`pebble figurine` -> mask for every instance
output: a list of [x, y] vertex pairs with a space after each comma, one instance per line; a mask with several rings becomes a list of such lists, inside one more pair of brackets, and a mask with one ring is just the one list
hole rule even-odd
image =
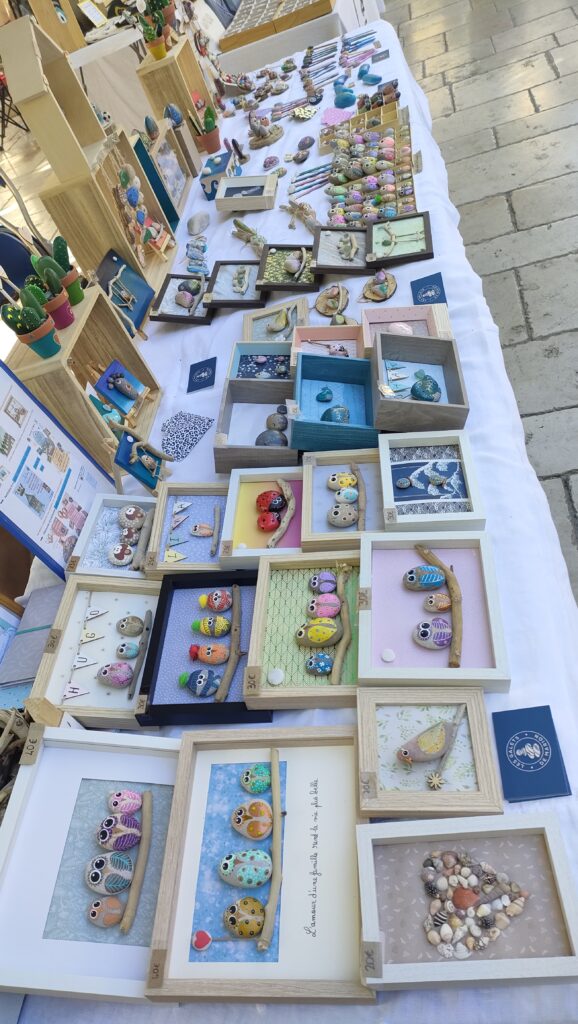
[[316, 676], [325, 676], [331, 673], [333, 666], [333, 660], [331, 656], [324, 651], [318, 651], [312, 655], [306, 660], [305, 667], [307, 673]]
[[222, 678], [209, 668], [192, 671], [190, 674], [186, 672], [180, 674], [178, 682], [181, 688], [187, 688], [195, 697], [202, 698], [214, 696]]
[[128, 790], [122, 790], [110, 794], [108, 801], [108, 808], [113, 813], [124, 813], [131, 814], [141, 809], [142, 805], [142, 797], [139, 792]]
[[116, 627], [118, 632], [125, 636], [133, 637], [142, 634], [144, 627], [144, 621], [139, 616], [133, 615], [128, 615], [118, 621]]
[[335, 644], [340, 640], [343, 631], [341, 623], [332, 618], [321, 617], [319, 618], [313, 618], [300, 626], [295, 635], [298, 645], [308, 647], [320, 647], [331, 646]]
[[207, 636], [214, 636], [218, 637], [227, 635], [230, 631], [231, 627], [231, 621], [224, 616], [219, 615], [205, 617], [200, 620], [194, 620], [190, 627], [193, 632], [199, 632]]
[[434, 650], [441, 649], [449, 646], [452, 639], [452, 629], [450, 623], [442, 617], [437, 617], [429, 621], [425, 621], [418, 623], [413, 632], [413, 638], [417, 644], [427, 649]]
[[407, 741], [396, 752], [396, 759], [409, 768], [415, 763], [425, 763], [440, 759], [453, 745], [459, 723], [452, 721], [441, 720]]
[[445, 574], [435, 566], [429, 565], [419, 565], [407, 571], [403, 577], [403, 584], [407, 589], [415, 591], [430, 589], [436, 589], [444, 585], [446, 582]]
[[337, 580], [335, 574], [330, 571], [320, 571], [309, 578], [309, 589], [315, 593], [324, 594], [334, 592], [337, 587]]
[[341, 608], [341, 599], [334, 593], [330, 593], [319, 595], [310, 599], [307, 605], [306, 612], [307, 616], [312, 618], [323, 617], [335, 618], [339, 613]]
[[249, 896], [245, 896], [226, 908], [223, 914], [223, 923], [228, 932], [235, 937], [243, 939], [251, 939], [257, 937], [263, 930], [265, 918], [265, 907], [259, 900]]
[[222, 880], [231, 885], [241, 888], [256, 888], [268, 883], [272, 873], [272, 863], [270, 855], [266, 852], [258, 849], [249, 849], [227, 854], [221, 861], [219, 865], [219, 874]]
[[111, 851], [126, 851], [137, 845], [141, 838], [141, 827], [138, 819], [130, 815], [122, 813], [120, 814], [110, 815], [102, 821], [97, 832], [97, 841], [100, 846]]
[[88, 920], [97, 927], [107, 929], [120, 923], [124, 914], [124, 904], [117, 896], [108, 896], [107, 897], [93, 901], [90, 905], [87, 912]]
[[133, 875], [133, 864], [131, 858], [127, 853], [119, 852], [102, 854], [92, 859], [87, 866], [85, 872], [85, 880], [88, 887], [95, 892], [106, 895], [119, 893], [130, 887]]
[[240, 804], [232, 813], [230, 821], [234, 830], [248, 839], [259, 840], [268, 838], [272, 831], [273, 825], [273, 812], [270, 804], [266, 800], [259, 799]]
[[202, 609], [208, 608], [210, 610], [216, 612], [223, 612], [229, 610], [232, 606], [232, 595], [230, 591], [223, 589], [217, 589], [209, 593], [200, 595], [199, 599], [199, 604]]
[[225, 644], [213, 644], [200, 645], [194, 644], [189, 647], [189, 655], [193, 661], [198, 660], [209, 665], [217, 665], [222, 664], [228, 660], [229, 656], [229, 649]]
[[255, 795], [265, 793], [271, 786], [271, 773], [269, 764], [257, 763], [246, 769], [242, 773], [240, 780], [241, 786], [248, 792]]
[[106, 664], [99, 669], [96, 676], [97, 680], [104, 685], [119, 689], [129, 686], [133, 678], [133, 669], [127, 661], [121, 661]]

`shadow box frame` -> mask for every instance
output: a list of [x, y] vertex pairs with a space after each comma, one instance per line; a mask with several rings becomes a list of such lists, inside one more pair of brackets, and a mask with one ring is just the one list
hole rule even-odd
[[[243, 176], [243, 182], [239, 183], [233, 178], [223, 176], [219, 182], [215, 198], [215, 207], [222, 212], [242, 212], [274, 209], [279, 179], [277, 174], [271, 173], [265, 174]], [[262, 185], [263, 191], [258, 195], [243, 196], [240, 193], [234, 196], [227, 196], [228, 188], [241, 188]]]
[[[161, 582], [158, 603], [141, 680], [139, 696], [135, 713], [138, 724], [142, 726], [197, 726], [271, 722], [272, 714], [265, 708], [251, 709], [243, 700], [218, 702], [211, 698], [195, 703], [154, 704], [154, 700], [160, 669], [164, 643], [170, 616], [173, 594], [180, 589], [205, 589], [226, 588], [236, 584], [241, 587], [256, 587], [258, 572], [246, 570], [221, 570], [217, 572], [200, 572], [176, 575], [165, 575]], [[203, 662], [191, 662], [191, 670], [196, 663], [202, 669]]]
[[419, 336], [426, 337], [436, 337], [450, 340], [454, 338], [447, 303], [415, 305], [405, 307], [387, 307], [383, 308], [376, 306], [361, 310], [361, 325], [363, 334], [365, 358], [370, 358], [374, 345], [374, 335], [379, 332], [379, 326], [383, 324], [400, 323], [421, 323], [425, 320], [427, 324], [428, 334]]
[[[226, 497], [228, 490], [228, 483], [213, 482], [201, 483], [173, 483], [165, 481], [160, 483], [159, 487], [156, 507], [145, 564], [145, 574], [148, 579], [161, 580], [166, 574], [177, 575], [181, 573], [204, 572], [213, 572], [219, 570], [218, 557], [214, 564], [209, 563], [181, 561], [173, 563], [167, 563], [159, 557], [160, 544], [164, 527], [164, 523], [167, 512], [167, 504], [170, 497], [205, 496]], [[221, 521], [221, 536], [222, 532], [222, 519]]]
[[103, 508], [115, 508], [119, 509], [132, 504], [138, 505], [146, 512], [156, 509], [157, 498], [149, 494], [140, 495], [133, 502], [130, 495], [118, 494], [99, 493], [95, 497], [88, 514], [86, 521], [66, 566], [66, 578], [73, 574], [88, 574], [94, 576], [102, 576], [132, 580], [137, 579], [143, 579], [145, 576], [143, 560], [143, 569], [137, 570], [132, 569], [132, 563], [127, 566], [115, 566], [109, 562], [105, 568], [91, 567], [84, 568], [81, 563], [92, 538], [93, 532]]
[[[312, 268], [317, 272], [329, 276], [337, 276], [346, 278], [368, 274], [368, 267], [365, 261], [365, 255], [367, 240], [367, 232], [365, 228], [357, 228], [353, 225], [345, 228], [326, 225], [317, 225], [314, 230]], [[333, 234], [337, 237], [342, 236], [346, 233], [354, 234], [363, 240], [364, 250], [364, 265], [352, 265], [344, 260], [340, 263], [333, 264], [320, 262], [318, 257], [321, 244], [321, 235], [327, 232]]]
[[[520, 982], [562, 981], [578, 976], [578, 902], [560, 828], [554, 815], [541, 812], [516, 815], [397, 822], [361, 825], [357, 827], [358, 860], [362, 915], [361, 963], [362, 977], [371, 988], [377, 990], [412, 989], [452, 985], [513, 984]], [[492, 960], [476, 959], [384, 964], [382, 942], [379, 925], [374, 860], [374, 851], [377, 846], [427, 841], [444, 849], [455, 847], [468, 848], [471, 842], [480, 842], [485, 837], [521, 837], [526, 836], [542, 836], [547, 850], [572, 955], [552, 957], [532, 957]]]
[[[245, 313], [243, 319], [243, 331], [242, 340], [256, 342], [270, 339], [253, 338], [253, 325], [261, 319], [270, 319], [285, 309], [289, 310], [296, 309], [296, 322], [294, 326], [306, 326], [309, 322], [309, 307], [307, 298], [295, 296], [262, 309]], [[291, 341], [294, 328], [290, 327], [277, 332], [269, 332], [272, 343], [279, 341]], [[287, 338], [283, 332], [290, 329], [291, 336]]]
[[347, 357], [340, 356], [334, 357], [327, 352], [322, 358], [335, 358], [346, 359], [350, 358], [365, 359], [362, 329], [359, 325], [328, 326], [324, 325], [310, 325], [305, 327], [296, 327], [293, 331], [293, 338], [291, 346], [291, 372], [295, 374], [299, 353], [310, 356], [319, 355], [318, 353], [304, 351], [302, 345], [307, 342], [313, 343], [317, 341], [322, 342], [325, 338], [326, 342], [354, 342], [355, 350], [351, 356]]
[[[366, 263], [369, 268], [384, 269], [405, 264], [432, 259], [434, 254], [430, 215], [428, 211], [413, 211], [408, 213], [398, 215], [385, 221], [370, 223], [366, 229]], [[423, 252], [409, 253], [398, 256], [393, 255], [387, 256], [380, 256], [374, 252], [374, 234], [385, 225], [392, 226], [400, 222], [421, 217], [424, 228], [424, 242], [425, 248]]]
[[[189, 327], [201, 326], [209, 324], [213, 317], [215, 309], [204, 305], [203, 299], [208, 289], [208, 283], [206, 275], [197, 273], [172, 273], [166, 275], [154, 301], [149, 316], [150, 322], [171, 323]], [[167, 313], [158, 313], [163, 300], [172, 278], [178, 278], [182, 280], [193, 280], [200, 281], [201, 287], [205, 286], [194, 309], [200, 308], [204, 310], [204, 316], [186, 316], [186, 309], [182, 315]]]
[[[221, 977], [213, 973], [207, 977], [182, 979], [170, 975], [171, 947], [174, 941], [190, 944], [190, 925], [186, 935], [183, 926], [175, 941], [178, 924], [176, 919], [182, 875], [186, 865], [188, 815], [192, 797], [198, 753], [246, 750], [248, 759], [253, 760], [256, 747], [261, 761], [270, 756], [271, 748], [286, 748], [315, 748], [331, 746], [348, 746], [355, 757], [357, 739], [355, 727], [271, 728], [258, 729], [200, 731], [185, 733], [182, 738], [169, 828], [173, 841], [166, 847], [154, 925], [146, 997], [152, 1001], [172, 1001], [271, 1002], [276, 1001], [314, 1003], [332, 1002], [373, 1003], [376, 995], [358, 979], [359, 961], [357, 955], [354, 967], [355, 981], [266, 978], [248, 983], [241, 975], [231, 978]], [[359, 822], [356, 794], [353, 786], [353, 818]], [[357, 900], [357, 881], [354, 877], [355, 896]], [[310, 770], [315, 771], [314, 760]]]
[[[225, 380], [242, 381], [247, 395], [255, 395], [257, 401], [262, 394], [264, 386], [269, 388], [275, 393], [278, 389], [279, 383], [291, 381], [291, 341], [277, 341], [273, 339], [269, 341], [240, 341], [233, 344]], [[238, 373], [241, 357], [246, 356], [264, 356], [286, 356], [288, 361], [288, 370], [287, 377], [274, 377], [267, 379], [252, 377], [238, 377]]]
[[[411, 531], [421, 528], [428, 530], [463, 529], [484, 530], [486, 522], [485, 512], [475, 470], [473, 456], [467, 433], [463, 430], [456, 431], [434, 431], [426, 433], [393, 433], [382, 435], [378, 438], [385, 529], [406, 530]], [[461, 465], [466, 486], [468, 499], [472, 507], [471, 512], [422, 513], [404, 516], [397, 513], [392, 482], [390, 453], [392, 448], [413, 448], [428, 447], [437, 445], [451, 445], [459, 448]]]
[[[503, 810], [502, 794], [493, 752], [482, 688], [438, 687], [421, 688], [402, 687], [382, 689], [359, 688], [357, 698], [359, 769], [359, 797], [361, 817], [376, 818], [422, 818], [446, 816], [501, 814]], [[465, 705], [472, 750], [472, 758], [478, 785], [478, 790], [456, 791], [423, 789], [422, 791], [379, 790], [379, 754], [376, 724], [376, 715], [378, 706], [422, 706], [426, 704], [437, 705]], [[431, 761], [433, 771], [438, 763]]]
[[[335, 568], [342, 563], [360, 567], [360, 551], [349, 550], [336, 552], [310, 552], [295, 556], [271, 555], [260, 558], [255, 606], [247, 666], [244, 677], [244, 696], [248, 708], [267, 708], [272, 710], [355, 707], [358, 685], [329, 684], [319, 685], [284, 687], [267, 684], [262, 665], [264, 636], [267, 624], [267, 611], [271, 573], [276, 570], [307, 569], [335, 562]], [[303, 621], [305, 619], [305, 601], [310, 592], [304, 591]], [[352, 620], [358, 613], [357, 608], [349, 608]], [[303, 647], [303, 656], [314, 649]]]
[[[359, 654], [358, 669], [360, 686], [401, 686], [411, 684], [418, 686], [429, 686], [438, 684], [462, 686], [481, 686], [486, 692], [508, 692], [510, 679], [497, 583], [490, 540], [484, 531], [439, 531], [435, 533], [426, 530], [419, 532], [368, 533], [362, 537], [360, 551], [359, 606]], [[377, 667], [372, 664], [373, 611], [372, 606], [372, 567], [373, 551], [381, 549], [406, 549], [417, 565], [420, 560], [414, 549], [415, 543], [430, 549], [443, 558], [443, 549], [456, 547], [473, 549], [479, 552], [481, 577], [485, 596], [485, 607], [494, 667], [449, 669], [447, 663], [437, 668], [396, 668], [391, 665]], [[422, 605], [416, 605], [416, 618], [419, 613], [418, 608]]]
[[[268, 243], [263, 247], [260, 258], [258, 274], [256, 284], [256, 288], [266, 293], [273, 292], [284, 292], [289, 293], [312, 292], [318, 291], [320, 273], [311, 267], [311, 261], [313, 257], [313, 246], [309, 243], [303, 245], [287, 243]], [[285, 282], [277, 282], [266, 278], [267, 261], [271, 250], [280, 250], [288, 254], [303, 248], [310, 257], [309, 269], [314, 279], [313, 282], [289, 280]]]
[[[303, 491], [301, 544], [303, 552], [351, 550], [359, 547], [362, 537], [366, 531], [348, 529], [344, 530], [336, 528], [318, 532], [313, 530], [314, 496], [314, 484], [315, 470], [325, 466], [329, 467], [341, 464], [357, 463], [362, 473], [364, 464], [379, 465], [379, 452], [375, 447], [366, 449], [317, 452], [304, 453], [302, 458], [303, 474]], [[381, 493], [379, 499], [380, 508], [384, 505]], [[331, 501], [331, 492], [328, 491], [328, 505]]]
[[[120, 755], [134, 756], [142, 764], [142, 757], [149, 758], [151, 774], [165, 762], [174, 762], [174, 769], [168, 768], [169, 783], [164, 780], [162, 768], [156, 778], [174, 787], [181, 740], [148, 735], [84, 730], [80, 727], [54, 728], [32, 723], [24, 746], [19, 769], [0, 833], [0, 889], [7, 884], [7, 879], [14, 866], [20, 831], [26, 827], [27, 816], [34, 812], [34, 789], [48, 777], [54, 777], [53, 791], [60, 793], [59, 780], [63, 774], [70, 779], [72, 770], [70, 760], [76, 752], [82, 754], [83, 763], [75, 769], [79, 782], [93, 769], [84, 765], [92, 756], [102, 754], [109, 780], [126, 777], [124, 766], [118, 772], [115, 759]], [[26, 934], [27, 946], [23, 950], [22, 965], [18, 972], [4, 966], [4, 958], [0, 958], [0, 992], [24, 992], [28, 994], [105, 999], [142, 1003], [144, 999], [149, 951], [143, 947], [143, 980], [137, 980], [126, 970], [126, 978], [116, 963], [109, 975], [89, 974], [81, 970], [75, 972], [73, 966], [79, 943], [65, 942], [67, 949], [61, 954], [62, 968], [48, 967], [42, 955], [35, 962], [30, 956], [30, 935]], [[51, 879], [46, 886], [52, 896], [62, 856], [62, 838], [49, 836], [44, 836], [43, 853], [43, 875], [50, 871]], [[29, 889], [30, 862], [24, 856], [21, 861], [22, 891]], [[114, 948], [116, 958], [122, 958], [123, 950], [134, 950], [134, 946], [105, 944], [104, 949]], [[55, 764], [46, 764], [46, 755], [52, 755]], [[86, 889], [87, 905], [90, 899], [90, 891]]]
[[[234, 310], [243, 309], [253, 309], [265, 306], [268, 295], [267, 291], [261, 290], [258, 296], [252, 296], [245, 298], [239, 293], [231, 292], [231, 298], [213, 298], [213, 291], [222, 268], [227, 266], [248, 267], [259, 267], [259, 260], [242, 260], [215, 260], [206, 289], [201, 301], [205, 309], [230, 309]], [[224, 181], [231, 181], [227, 177]]]
[[[301, 553], [302, 548], [286, 548], [268, 547], [266, 542], [261, 548], [247, 548], [245, 554], [241, 548], [234, 550], [233, 545], [233, 534], [240, 489], [243, 483], [258, 483], [263, 485], [263, 490], [277, 488], [277, 479], [303, 481], [303, 468], [273, 467], [269, 469], [232, 469], [230, 477], [219, 551], [219, 561], [222, 568], [233, 569], [237, 568], [258, 569], [261, 558], [276, 553], [280, 555], [293, 556]], [[272, 535], [263, 533], [263, 541]], [[255, 518], [259, 514], [255, 508]]]

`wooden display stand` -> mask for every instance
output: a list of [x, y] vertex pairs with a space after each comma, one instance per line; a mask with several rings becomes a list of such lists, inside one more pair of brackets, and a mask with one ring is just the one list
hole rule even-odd
[[169, 103], [175, 103], [183, 113], [187, 112], [198, 133], [203, 129], [199, 112], [195, 106], [192, 94], [198, 93], [207, 106], [214, 106], [214, 102], [188, 37], [184, 37], [160, 60], [155, 60], [149, 53], [137, 69], [137, 74], [157, 120], [163, 117], [165, 107]]
[[109, 299], [98, 285], [88, 289], [82, 303], [74, 307], [76, 319], [70, 327], [57, 333], [62, 346], [58, 354], [48, 359], [40, 359], [24, 345], [19, 343], [15, 346], [6, 361], [8, 366], [29, 389], [76, 439], [106, 472], [111, 472], [110, 441], [116, 441], [116, 436], [90, 400], [85, 388], [90, 378], [91, 365], [100, 364], [107, 367], [115, 358], [149, 390], [147, 399], [142, 405], [136, 418], [139, 435], [147, 437], [154, 421], [161, 394], [159, 385], [128, 334]]
[[[186, 204], [192, 182], [192, 175], [188, 161], [183, 151], [181, 143], [169, 118], [164, 118], [158, 123], [159, 135], [152, 143], [148, 151], [148, 156], [153, 163], [157, 173], [161, 179], [169, 198], [180, 218]], [[169, 184], [158, 158], [160, 149], [164, 143], [167, 143], [174, 154], [180, 169], [184, 176], [186, 183], [179, 199], [176, 203], [170, 193]], [[138, 148], [135, 150], [135, 142], [140, 136], [131, 136], [131, 144], [138, 156]], [[188, 127], [184, 124], [180, 127], [185, 127], [188, 132]], [[193, 145], [192, 137], [189, 132], [189, 136]], [[201, 162], [199, 157], [199, 167]]]
[[64, 50], [71, 52], [87, 45], [70, 0], [58, 0], [58, 5], [66, 18], [66, 22], [62, 22], [56, 11], [55, 7], [51, 0], [31, 0], [30, 5], [31, 10], [41, 28]]
[[253, 0], [244, 0], [226, 33], [219, 39], [219, 47], [222, 53], [238, 48], [318, 18], [332, 13], [336, 0], [305, 0], [300, 4], [291, 3], [285, 4], [283, 0], [270, 0], [269, 4], [261, 5], [259, 9], [260, 15], [256, 16], [253, 11]]

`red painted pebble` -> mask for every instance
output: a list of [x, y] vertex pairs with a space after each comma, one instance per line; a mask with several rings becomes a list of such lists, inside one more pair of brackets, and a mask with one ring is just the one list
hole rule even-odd
[[209, 948], [212, 943], [212, 936], [206, 930], [197, 930], [192, 934], [191, 944], [192, 948], [198, 951], [202, 951]]

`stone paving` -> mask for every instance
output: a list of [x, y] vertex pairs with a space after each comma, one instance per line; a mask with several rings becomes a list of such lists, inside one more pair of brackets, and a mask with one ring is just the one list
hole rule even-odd
[[430, 104], [434, 133], [447, 163], [451, 197], [461, 213], [460, 228], [471, 264], [482, 278], [485, 295], [500, 333], [504, 359], [524, 424], [529, 458], [545, 490], [566, 559], [574, 593], [578, 598], [578, 5], [570, 0], [417, 0], [399, 3], [386, 1], [385, 19], [396, 27], [410, 65]]

